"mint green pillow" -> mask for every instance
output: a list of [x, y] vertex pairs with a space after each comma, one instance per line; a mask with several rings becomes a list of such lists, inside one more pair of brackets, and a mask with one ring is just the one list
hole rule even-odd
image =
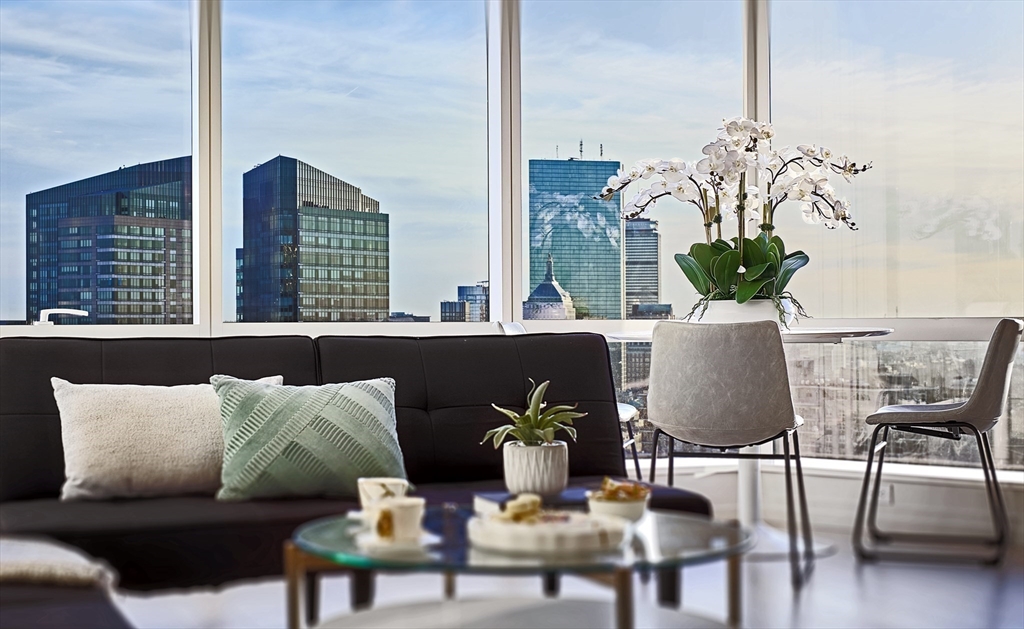
[[394, 403], [395, 381], [389, 378], [315, 386], [283, 386], [243, 380], [215, 374], [210, 380], [219, 398], [225, 448], [218, 500], [231, 500], [307, 496], [356, 497], [358, 477], [407, 477], [397, 437]]

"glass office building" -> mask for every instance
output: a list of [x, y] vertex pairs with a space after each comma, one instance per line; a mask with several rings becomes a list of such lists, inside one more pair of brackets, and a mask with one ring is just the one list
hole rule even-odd
[[192, 157], [187, 156], [132, 166], [26, 195], [27, 319], [37, 320], [42, 309], [71, 308], [88, 311], [88, 317], [56, 317], [56, 323], [113, 324], [192, 324]]
[[570, 159], [566, 160], [529, 160], [529, 274], [531, 290], [545, 280], [548, 255], [554, 259], [554, 275], [572, 297], [577, 319], [623, 319], [625, 310], [623, 248], [623, 221], [621, 217], [621, 199], [618, 193], [610, 202], [594, 198], [622, 165], [616, 161]]
[[457, 301], [441, 301], [440, 306], [441, 322], [484, 322], [489, 321], [489, 281], [482, 281], [473, 286], [457, 286]]
[[279, 156], [243, 174], [243, 245], [236, 271], [240, 307], [236, 315], [237, 320], [247, 322], [308, 321], [387, 321], [389, 313], [389, 216], [379, 212], [379, 202], [363, 194], [360, 189], [294, 158]]
[[658, 304], [660, 300], [660, 277], [659, 270], [660, 236], [657, 221], [645, 218], [638, 218], [625, 222], [625, 290], [627, 317], [632, 318], [633, 306], [641, 304]]

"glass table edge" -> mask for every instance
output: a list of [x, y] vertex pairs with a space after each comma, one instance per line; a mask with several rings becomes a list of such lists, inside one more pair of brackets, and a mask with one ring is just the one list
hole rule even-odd
[[[685, 514], [663, 510], [650, 510], [657, 513], [694, 521], [704, 525], [711, 523], [716, 526], [739, 529], [744, 538], [735, 544], [721, 549], [711, 549], [676, 559], [657, 561], [636, 561], [627, 565], [619, 555], [599, 555], [608, 560], [591, 563], [570, 563], [550, 565], [515, 566], [495, 566], [406, 561], [343, 552], [323, 548], [302, 538], [300, 533], [331, 521], [348, 521], [355, 525], [361, 524], [358, 520], [342, 515], [326, 516], [309, 521], [299, 526], [293, 533], [291, 539], [292, 543], [303, 552], [334, 563], [343, 568], [389, 571], [418, 572], [453, 572], [461, 574], [532, 575], [547, 572], [601, 573], [625, 567], [635, 571], [694, 566], [727, 559], [745, 553], [756, 545], [756, 535], [753, 531], [727, 521], [714, 521], [695, 514]], [[511, 560], [515, 560], [517, 555], [507, 555]], [[504, 555], [492, 553], [500, 558]]]

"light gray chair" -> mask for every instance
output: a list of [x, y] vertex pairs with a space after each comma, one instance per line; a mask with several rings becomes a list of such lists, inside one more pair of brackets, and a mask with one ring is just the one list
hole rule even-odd
[[[988, 433], [1005, 411], [1014, 359], [1024, 328], [1024, 322], [1014, 319], [1003, 319], [997, 325], [991, 338], [976, 386], [970, 398], [966, 402], [950, 403], [884, 406], [866, 419], [867, 424], [875, 426], [868, 449], [867, 467], [860, 496], [853, 535], [853, 543], [857, 556], [864, 560], [893, 559], [969, 559], [998, 564], [1005, 552], [1009, 526], [1005, 503], [998, 481]], [[877, 526], [877, 510], [885, 448], [889, 445], [890, 431], [910, 433], [959, 441], [965, 431], [973, 435], [978, 446], [995, 536], [991, 538], [960, 535], [944, 535], [883, 531]], [[879, 547], [894, 543], [916, 544], [919, 550], [940, 545], [977, 546], [996, 549], [993, 553], [980, 556], [944, 553], [940, 554], [886, 550]], [[869, 505], [873, 458], [877, 453], [878, 461]], [[864, 527], [866, 523], [873, 546], [864, 544]]]
[[[661, 434], [689, 444], [717, 450], [676, 453], [670, 448], [670, 464], [673, 456], [781, 459], [785, 461], [786, 493], [792, 579], [797, 588], [805, 581], [813, 566], [813, 545], [796, 430], [804, 422], [794, 411], [781, 335], [777, 323], [770, 321], [728, 324], [694, 324], [675, 321], [660, 321], [654, 326], [648, 398], [648, 419], [655, 427], [651, 469], [653, 474]], [[797, 538], [797, 521], [791, 469], [791, 458], [795, 464], [803, 534], [805, 566], [801, 569]], [[781, 438], [784, 453], [760, 454], [733, 452], [727, 450], [766, 443]]]

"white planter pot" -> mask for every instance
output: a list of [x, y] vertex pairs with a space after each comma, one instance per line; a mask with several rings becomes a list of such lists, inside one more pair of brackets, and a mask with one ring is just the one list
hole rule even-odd
[[[706, 310], [697, 322], [704, 323], [733, 323], [769, 320], [779, 322], [778, 313], [774, 301], [765, 299], [766, 300], [751, 300], [745, 303], [741, 304], [733, 300], [724, 300], [710, 301]], [[789, 299], [783, 299], [782, 303], [785, 310], [785, 320], [787, 325], [791, 324], [795, 316], [795, 309]], [[698, 308], [697, 312], [698, 316], [702, 309]]]
[[534, 446], [523, 445], [520, 441], [505, 442], [503, 451], [505, 482], [508, 490], [511, 494], [534, 493], [543, 496], [552, 496], [561, 493], [567, 485], [568, 477], [568, 457], [567, 444], [563, 441], [554, 441], [550, 444]]

